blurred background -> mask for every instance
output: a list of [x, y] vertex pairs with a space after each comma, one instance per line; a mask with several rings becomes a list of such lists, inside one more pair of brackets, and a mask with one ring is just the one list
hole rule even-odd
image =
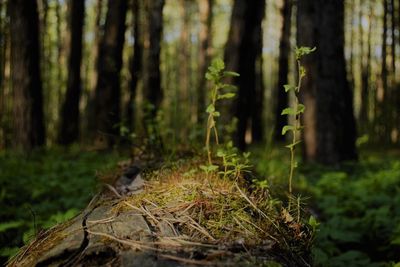
[[297, 191], [312, 196], [311, 204], [318, 212], [323, 223], [315, 258], [324, 266], [384, 266], [399, 261], [400, 229], [399, 191], [400, 173], [399, 147], [400, 129], [400, 1], [389, 0], [109, 0], [0, 0], [0, 232], [1, 256], [4, 261], [36, 232], [73, 216], [85, 205], [96, 189], [95, 171], [108, 172], [118, 161], [136, 153], [166, 153], [170, 155], [187, 150], [202, 151], [206, 129], [206, 108], [209, 102], [210, 83], [204, 77], [212, 58], [223, 58], [227, 69], [241, 74], [229, 81], [237, 86], [236, 97], [231, 101], [221, 102], [219, 124], [222, 140], [232, 140], [240, 150], [250, 149], [255, 157], [254, 164], [264, 185], [273, 186], [282, 177], [286, 177], [288, 165], [287, 151], [280, 151], [286, 141], [280, 130], [293, 120], [281, 115], [281, 111], [292, 104], [294, 97], [283, 90], [285, 84], [297, 84], [299, 74], [294, 50], [296, 46], [317, 47], [316, 51], [301, 60], [307, 73], [302, 83], [300, 102], [307, 106], [302, 121], [303, 126], [301, 157], [306, 164], [301, 167]]

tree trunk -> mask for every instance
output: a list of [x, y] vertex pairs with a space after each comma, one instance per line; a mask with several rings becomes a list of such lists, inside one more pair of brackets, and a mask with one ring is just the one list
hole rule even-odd
[[387, 138], [385, 138], [385, 134], [388, 128], [387, 127], [388, 119], [386, 111], [388, 109], [385, 106], [388, 96], [388, 80], [387, 57], [387, 42], [388, 20], [388, 0], [383, 0], [383, 24], [382, 41], [381, 52], [382, 56], [381, 75], [381, 86], [378, 86], [377, 99], [377, 119], [376, 124], [377, 122], [378, 137], [379, 141], [387, 141]]
[[394, 0], [390, 0], [390, 6], [391, 26], [391, 55], [392, 59], [391, 63], [392, 63], [393, 81], [393, 85], [395, 84], [396, 80], [396, 33], [395, 35], [396, 27], [396, 23], [395, 8], [395, 4]]
[[13, 111], [14, 121], [14, 147], [28, 150], [45, 144], [45, 135], [43, 115], [43, 103], [42, 86], [39, 62], [39, 24], [37, 4], [36, 1], [13, 0], [9, 2], [10, 16], [11, 49], [12, 80], [14, 95]]
[[160, 60], [161, 43], [163, 23], [163, 14], [162, 12], [165, 2], [164, 0], [153, 0], [155, 1], [146, 2], [148, 11], [148, 29], [145, 44], [145, 60], [144, 93], [146, 101], [152, 106], [151, 116], [155, 117], [161, 103], [163, 96], [161, 85]]
[[142, 8], [140, 0], [133, 0], [132, 6], [133, 16], [133, 28], [134, 50], [133, 55], [130, 61], [130, 70], [131, 80], [129, 85], [130, 89], [129, 98], [127, 109], [127, 124], [129, 129], [133, 132], [134, 126], [133, 124], [134, 120], [134, 103], [136, 95], [137, 87], [138, 82], [141, 76], [142, 71], [143, 47], [143, 39], [140, 26], [141, 16], [141, 12]]
[[265, 86], [264, 88], [263, 54], [263, 34], [262, 21], [257, 26], [256, 32], [255, 34], [256, 50], [257, 56], [256, 54], [255, 79], [255, 92], [251, 118], [251, 125], [252, 143], [261, 143], [264, 139], [264, 119], [263, 114], [264, 108]]
[[283, 86], [288, 83], [289, 62], [290, 46], [291, 27], [292, 5], [292, 0], [284, 0], [283, 6], [281, 10], [283, 21], [279, 46], [279, 65], [277, 91], [277, 101], [275, 113], [275, 126], [274, 135], [276, 141], [284, 141], [285, 137], [280, 133], [283, 127], [288, 124], [287, 116], [282, 116], [281, 113], [284, 108], [288, 107], [288, 94], [284, 90]]
[[[369, 115], [369, 85], [371, 70], [371, 52], [372, 46], [371, 42], [372, 34], [372, 28], [373, 8], [370, 2], [369, 9], [369, 24], [367, 38], [367, 53], [366, 58], [362, 57], [361, 74], [361, 92], [360, 115], [360, 123], [361, 129], [364, 133], [367, 131], [369, 122], [368, 113]], [[360, 26], [360, 33], [362, 30], [362, 26]]]
[[[348, 72], [349, 82], [351, 90], [354, 92], [355, 88], [354, 61], [354, 46], [355, 48], [354, 42], [355, 36], [353, 26], [353, 22], [355, 18], [354, 10], [356, 6], [356, 2], [355, 0], [351, 0], [350, 7], [350, 15], [349, 22], [348, 24], [350, 29], [347, 31], [350, 31], [350, 49], [349, 47], [350, 53]], [[360, 0], [360, 4], [361, 2], [361, 0]]]
[[303, 64], [307, 71], [302, 88], [302, 98], [306, 108], [304, 116], [304, 141], [305, 145], [304, 154], [306, 160], [327, 164], [335, 164], [347, 160], [353, 160], [357, 158], [355, 146], [356, 131], [353, 111], [352, 94], [347, 81], [344, 54], [344, 2], [333, 0], [299, 0], [298, 5], [298, 46], [317, 46], [317, 51], [311, 55], [305, 57]]
[[207, 82], [206, 84], [205, 74], [210, 63], [211, 53], [212, 31], [213, 12], [212, 11], [214, 3], [214, 0], [200, 0], [199, 3], [200, 29], [199, 34], [199, 42], [200, 44], [198, 60], [199, 72], [197, 94], [197, 120], [198, 124], [204, 124], [204, 118], [206, 102]]
[[[95, 130], [96, 126], [95, 101], [96, 89], [96, 85], [98, 78], [98, 68], [94, 67], [95, 68], [91, 68], [90, 81], [90, 91], [88, 95], [86, 110], [86, 130], [90, 138]], [[91, 51], [91, 56], [93, 59], [94, 66], [98, 66], [99, 62], [99, 53], [100, 43], [102, 34], [102, 16], [104, 5], [104, 0], [97, 0], [95, 9], [96, 11], [95, 24], [94, 31], [93, 48]]]
[[181, 26], [180, 38], [179, 43], [179, 68], [178, 66], [179, 74], [179, 90], [180, 94], [179, 101], [181, 103], [180, 108], [180, 123], [183, 127], [181, 128], [183, 136], [187, 136], [187, 130], [189, 125], [190, 119], [190, 112], [191, 106], [189, 102], [190, 100], [189, 96], [190, 80], [190, 14], [190, 0], [180, 0], [181, 17], [183, 18]]
[[61, 126], [59, 140], [60, 144], [67, 145], [77, 141], [79, 137], [79, 126], [80, 124], [79, 107], [81, 92], [81, 73], [82, 51], [82, 38], [84, 19], [84, 0], [70, 0], [69, 5], [70, 3], [69, 25], [70, 29], [70, 49], [68, 63], [68, 75], [66, 97], [61, 113]]
[[5, 37], [6, 36], [5, 31], [3, 16], [4, 5], [3, 0], [0, 0], [0, 150], [4, 149], [5, 133], [5, 127], [4, 122], [5, 114], [5, 102], [3, 82], [4, 78], [5, 56], [5, 46], [6, 42]]
[[95, 107], [96, 125], [95, 129], [101, 133], [99, 141], [104, 137], [108, 147], [110, 147], [115, 143], [115, 139], [119, 134], [119, 129], [117, 125], [120, 121], [120, 72], [122, 65], [122, 53], [124, 42], [124, 38], [126, 26], [125, 22], [127, 10], [127, 1], [123, 0], [108, 0], [108, 8], [104, 30], [104, 34], [100, 42], [98, 62], [98, 76], [95, 97]]
[[163, 151], [163, 144], [156, 120], [157, 113], [161, 104], [163, 93], [161, 85], [160, 59], [163, 24], [163, 9], [165, 2], [164, 0], [154, 0], [152, 1], [146, 2], [146, 7], [148, 20], [147, 24], [147, 29], [145, 37], [144, 58], [144, 85], [143, 87], [144, 91], [145, 105], [143, 121], [145, 132], [149, 141], [149, 149], [156, 151]]
[[56, 28], [57, 44], [57, 62], [59, 62], [60, 63], [56, 66], [57, 70], [57, 79], [59, 87], [57, 99], [57, 106], [61, 106], [62, 92], [61, 87], [62, 89], [63, 79], [63, 68], [61, 64], [63, 56], [63, 47], [62, 42], [63, 44], [62, 31], [62, 22], [61, 9], [61, 5], [60, 1], [63, 1], [61, 0], [56, 0], [55, 7], [55, 13], [57, 20]]
[[232, 13], [229, 33], [224, 56], [226, 64], [228, 69], [239, 73], [239, 77], [233, 79], [234, 84], [238, 86], [238, 92], [234, 109], [234, 113], [238, 120], [237, 131], [235, 138], [236, 145], [243, 151], [246, 147], [246, 142], [245, 137], [251, 123], [251, 119], [254, 105], [255, 95], [256, 66], [257, 52], [258, 45], [257, 41], [259, 37], [261, 24], [265, 13], [265, 0], [245, 1], [235, 0]]

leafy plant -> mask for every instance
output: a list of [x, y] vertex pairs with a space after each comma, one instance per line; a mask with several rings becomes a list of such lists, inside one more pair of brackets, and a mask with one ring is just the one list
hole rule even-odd
[[245, 172], [250, 172], [249, 168], [251, 167], [249, 159], [250, 152], [245, 152], [242, 156], [238, 155], [237, 149], [233, 146], [232, 142], [228, 142], [225, 149], [219, 149], [216, 156], [222, 159], [222, 164], [224, 169], [219, 174], [223, 176], [223, 179], [230, 177], [234, 180], [236, 180]]
[[281, 115], [293, 116], [294, 120], [293, 124], [285, 125], [282, 129], [282, 136], [289, 132], [292, 132], [292, 141], [289, 145], [285, 146], [290, 149], [290, 162], [289, 185], [289, 196], [293, 195], [292, 194], [292, 182], [294, 173], [294, 169], [297, 168], [297, 163], [295, 159], [295, 147], [302, 141], [297, 138], [298, 133], [302, 128], [300, 117], [305, 111], [305, 106], [299, 102], [298, 96], [300, 92], [302, 81], [306, 74], [305, 68], [301, 65], [301, 61], [302, 57], [311, 53], [316, 50], [316, 48], [302, 47], [296, 47], [295, 52], [298, 70], [298, 80], [297, 87], [289, 84], [284, 85], [285, 92], [294, 94], [294, 103], [292, 107], [287, 107], [282, 111]]
[[219, 142], [218, 131], [216, 125], [216, 118], [220, 116], [220, 112], [217, 110], [216, 106], [218, 101], [224, 99], [228, 99], [233, 98], [236, 94], [232, 91], [237, 88], [232, 85], [224, 83], [223, 79], [227, 77], [237, 77], [240, 75], [238, 73], [229, 71], [225, 71], [225, 63], [220, 59], [218, 58], [213, 60], [205, 76], [205, 78], [213, 83], [213, 85], [210, 96], [210, 103], [207, 107], [206, 111], [208, 114], [205, 146], [207, 151], [208, 163], [211, 167], [212, 163], [210, 141], [212, 131], [214, 134], [215, 142], [218, 146]]

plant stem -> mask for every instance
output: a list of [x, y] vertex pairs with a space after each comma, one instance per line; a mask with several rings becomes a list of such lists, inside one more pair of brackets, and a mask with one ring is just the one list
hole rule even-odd
[[[300, 114], [296, 114], [295, 117], [295, 126], [292, 133], [293, 134], [292, 139], [292, 147], [290, 147], [291, 157], [290, 171], [289, 178], [289, 197], [293, 196], [292, 195], [292, 181], [294, 174], [294, 170], [296, 166], [295, 159], [295, 145], [297, 141], [297, 132], [301, 125], [300, 122]], [[299, 75], [298, 80], [298, 84], [296, 89], [294, 93], [295, 98], [294, 109], [297, 113], [299, 102], [297, 95], [300, 91], [302, 80], [301, 62], [298, 58], [297, 60], [298, 74]]]
[[[211, 129], [213, 129], [215, 137], [216, 143], [218, 146], [219, 142], [217, 128], [216, 129], [214, 117], [213, 113], [209, 113], [207, 123], [206, 143], [207, 154], [208, 158], [209, 165], [212, 165], [211, 153], [210, 144]], [[212, 97], [212, 105], [215, 107], [217, 99], [217, 97], [218, 85], [216, 85], [213, 90]]]

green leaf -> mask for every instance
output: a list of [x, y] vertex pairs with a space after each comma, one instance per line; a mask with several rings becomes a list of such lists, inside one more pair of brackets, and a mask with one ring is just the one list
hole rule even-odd
[[3, 232], [8, 231], [6, 230], [18, 228], [23, 225], [23, 221], [10, 221], [12, 222], [8, 222], [2, 223], [0, 225], [0, 233]]
[[232, 71], [225, 71], [224, 74], [225, 77], [238, 77], [241, 75], [237, 73]]
[[226, 93], [224, 94], [220, 95], [219, 94], [218, 99], [228, 99], [232, 98], [237, 94], [233, 93]]
[[285, 85], [284, 86], [285, 92], [291, 91], [295, 91], [296, 89], [296, 87], [292, 85], [287, 84]]
[[209, 113], [213, 113], [215, 110], [215, 106], [212, 104], [211, 104], [207, 107], [206, 112]]
[[305, 109], [305, 106], [302, 104], [298, 104], [297, 111], [298, 112], [295, 114], [299, 114], [304, 113]]
[[226, 155], [224, 151], [220, 150], [218, 150], [217, 153], [217, 157], [225, 157]]
[[219, 168], [217, 165], [200, 165], [199, 168], [204, 171], [208, 173], [216, 170]]
[[281, 115], [296, 115], [296, 113], [294, 109], [289, 107], [287, 108], [285, 108], [281, 113]]
[[303, 56], [306, 55], [307, 55], [315, 51], [316, 49], [316, 47], [311, 48], [309, 47], [297, 47], [295, 50], [296, 58], [299, 59]]
[[308, 224], [315, 230], [319, 224], [314, 216], [311, 215], [309, 219]]
[[224, 69], [225, 67], [225, 65], [222, 59], [218, 58], [217, 58], [213, 60], [211, 64], [211, 68], [218, 72]]
[[283, 127], [282, 130], [282, 135], [284, 135], [287, 133], [285, 132], [292, 131], [296, 128], [295, 127], [290, 125], [287, 125]]
[[237, 87], [233, 85], [229, 84], [222, 84], [221, 86], [221, 90], [222, 89], [233, 91], [236, 91], [237, 89]]
[[216, 111], [212, 113], [214, 117], [219, 117], [220, 116], [220, 112]]
[[214, 76], [209, 72], [208, 71], [205, 75], [205, 78], [208, 80], [213, 80], [214, 78]]

